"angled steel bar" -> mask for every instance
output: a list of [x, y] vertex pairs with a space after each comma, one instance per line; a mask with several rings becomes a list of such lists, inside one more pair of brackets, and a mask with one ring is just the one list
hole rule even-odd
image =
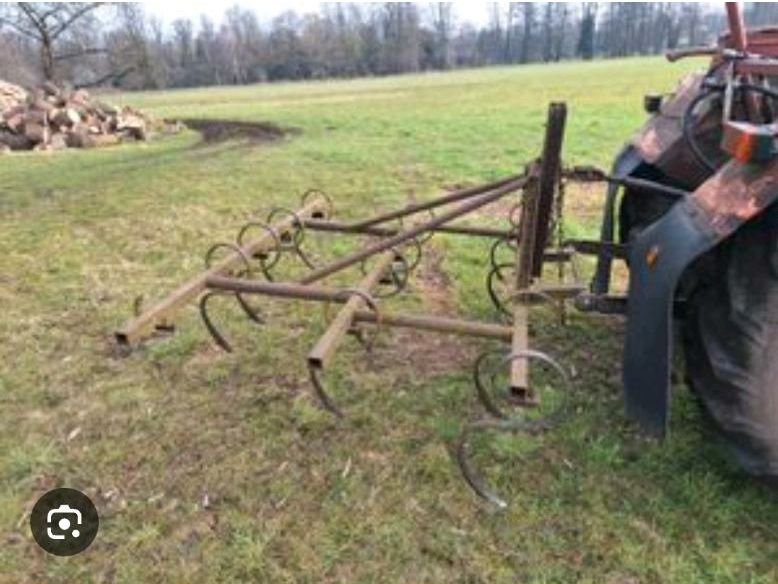
[[[524, 205], [522, 209], [520, 234], [517, 239], [516, 253], [515, 288], [517, 292], [528, 288], [532, 282], [534, 251], [536, 245], [539, 189], [537, 168], [530, 175], [531, 179], [524, 191]], [[511, 349], [513, 353], [526, 351], [529, 347], [528, 336], [528, 307], [517, 298], [513, 303], [512, 312], [513, 332]], [[516, 398], [530, 404], [530, 395], [528, 362], [524, 360], [515, 360], [510, 363], [510, 390]]]
[[357, 310], [354, 315], [354, 322], [378, 323], [379, 317], [381, 326], [416, 329], [433, 332], [446, 333], [492, 339], [506, 342], [510, 341], [512, 334], [511, 328], [503, 325], [458, 319], [434, 316], [381, 312], [380, 318], [374, 311]]
[[325, 367], [352, 325], [355, 312], [367, 304], [365, 296], [370, 296], [379, 283], [384, 274], [390, 267], [395, 258], [395, 251], [389, 251], [379, 256], [375, 264], [367, 274], [351, 292], [354, 292], [330, 324], [328, 328], [307, 356], [308, 364], [321, 370]]
[[[345, 289], [315, 285], [304, 285], [293, 283], [255, 281], [219, 276], [209, 277], [207, 284], [209, 289], [233, 292], [237, 291], [246, 294], [261, 294], [266, 296], [311, 301], [345, 303], [350, 297], [349, 292]], [[444, 317], [387, 312], [383, 310], [380, 317], [382, 326], [420, 329], [434, 332], [460, 334], [509, 342], [512, 337], [512, 328], [504, 325]], [[373, 310], [357, 310], [354, 314], [354, 322], [376, 323], [379, 319]]]
[[426, 222], [415, 226], [344, 257], [336, 261], [315, 270], [299, 281], [303, 284], [310, 284], [318, 281], [329, 275], [351, 266], [366, 258], [399, 245], [419, 235], [430, 231], [497, 200], [509, 193], [521, 188], [527, 183], [527, 177], [521, 177], [494, 190], [480, 195], [475, 199], [468, 201], [449, 211]]
[[[566, 116], [566, 105], [562, 103], [553, 103], [549, 106], [542, 154], [536, 180], [534, 172], [529, 174], [534, 178], [525, 193], [521, 232], [518, 240], [516, 293], [531, 287], [533, 278], [541, 275], [545, 251], [549, 236], [551, 214], [560, 179], [561, 161], [561, 152]], [[525, 400], [527, 405], [536, 404], [536, 396], [533, 396], [529, 384], [529, 362], [523, 358], [511, 361], [510, 386], [517, 398]], [[517, 301], [514, 307], [513, 318], [514, 334], [512, 342], [512, 353], [519, 354], [529, 351], [528, 336], [528, 309], [523, 302]]]
[[349, 294], [349, 298], [333, 320], [323, 335], [308, 354], [307, 362], [311, 383], [323, 406], [337, 416], [343, 416], [341, 411], [325, 389], [320, 378], [322, 372], [354, 323], [355, 312], [365, 306], [369, 306], [377, 316], [377, 324], [381, 325], [378, 306], [371, 293], [379, 284], [385, 273], [390, 270], [397, 254], [393, 249], [379, 255], [375, 264], [359, 283], [356, 287], [343, 291]]
[[[526, 351], [529, 347], [528, 336], [528, 309], [525, 303], [520, 302], [516, 302], [513, 311], [513, 332], [511, 344], [511, 349], [513, 353], [518, 353]], [[529, 379], [528, 362], [524, 360], [516, 360], [511, 362], [510, 371], [510, 389], [514, 396], [525, 401], [528, 405], [532, 403], [532, 398], [529, 383]]]
[[520, 178], [522, 175], [513, 175], [496, 181], [463, 189], [458, 190], [446, 195], [424, 202], [409, 205], [401, 209], [381, 214], [369, 219], [352, 224], [354, 227], [363, 228], [378, 225], [385, 222], [415, 214], [419, 212], [435, 208], [444, 205], [459, 201], [479, 195], [503, 186]]
[[209, 289], [247, 293], [261, 294], [273, 297], [330, 302], [338, 302], [347, 296], [343, 289], [318, 285], [314, 286], [288, 282], [270, 282], [215, 275], [207, 278], [206, 284]]
[[562, 102], [556, 102], [549, 105], [538, 183], [537, 219], [535, 241], [533, 252], [532, 274], [536, 277], [540, 276], [543, 264], [543, 253], [548, 242], [551, 225], [551, 216], [560, 181], [561, 163], [561, 155], [567, 111], [566, 104]]
[[[274, 239], [269, 233], [265, 233], [241, 247], [243, 254], [236, 252], [229, 255], [223, 260], [182, 285], [162, 300], [138, 316], [127, 321], [114, 335], [120, 345], [128, 345], [137, 341], [160, 325], [167, 324], [175, 312], [184, 305], [197, 297], [206, 287], [206, 281], [209, 276], [223, 274], [243, 263], [243, 255], [250, 257], [261, 251], [266, 251], [274, 245]], [[296, 215], [302, 218], [307, 218], [326, 209], [326, 202], [323, 198], [317, 197], [312, 199]], [[286, 233], [295, 226], [296, 220], [294, 216], [289, 216], [272, 226], [278, 234]]]
[[[372, 235], [384, 237], [393, 236], [400, 233], [400, 229], [378, 226], [360, 227], [353, 224], [338, 221], [315, 219], [304, 220], [305, 227], [314, 231]], [[429, 231], [435, 233], [443, 233], [502, 239], [516, 237], [516, 231], [485, 227], [481, 227], [462, 225], [443, 225]]]

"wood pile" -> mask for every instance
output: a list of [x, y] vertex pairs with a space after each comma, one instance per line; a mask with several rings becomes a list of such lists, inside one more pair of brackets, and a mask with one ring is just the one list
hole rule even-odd
[[126, 141], [145, 140], [153, 133], [161, 130], [167, 133], [180, 129], [178, 124], [173, 125], [157, 121], [126, 105], [121, 109], [93, 98], [86, 90], [61, 87], [49, 82], [30, 92], [22, 88], [0, 80], [0, 151], [21, 150], [58, 150], [66, 148], [91, 148], [111, 145]]

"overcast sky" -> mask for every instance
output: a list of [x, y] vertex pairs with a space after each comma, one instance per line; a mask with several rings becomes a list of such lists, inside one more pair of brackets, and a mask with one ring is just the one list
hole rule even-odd
[[[218, 2], [199, 0], [190, 1], [174, 0], [165, 0], [154, 2], [143, 2], [144, 7], [149, 14], [157, 16], [167, 24], [179, 18], [188, 18], [196, 22], [201, 14], [205, 14], [215, 22], [219, 23], [226, 9], [234, 4], [253, 10], [263, 22], [268, 22], [278, 15], [288, 10], [293, 10], [301, 14], [318, 11], [321, 3], [309, 1], [288, 2], [284, 1], [274, 2], [265, 2], [250, 0]], [[486, 24], [488, 2], [454, 2], [454, 10], [458, 23], [469, 22], [476, 25]]]

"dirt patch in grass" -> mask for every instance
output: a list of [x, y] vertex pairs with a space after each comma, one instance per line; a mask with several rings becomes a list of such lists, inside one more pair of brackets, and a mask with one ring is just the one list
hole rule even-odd
[[183, 119], [182, 122], [188, 127], [200, 133], [204, 144], [216, 144], [231, 141], [246, 141], [252, 144], [277, 141], [288, 136], [301, 134], [301, 129], [293, 127], [283, 127], [272, 122], [255, 122], [213, 119]]
[[[412, 369], [418, 377], [429, 377], [449, 373], [453, 364], [473, 362], [478, 345], [471, 338], [433, 333], [427, 333], [410, 329], [398, 329], [391, 332], [391, 341], [376, 354], [381, 361], [396, 367], [398, 363], [404, 364]], [[451, 279], [444, 269], [443, 265], [446, 255], [444, 248], [431, 241], [424, 246], [424, 253], [414, 281], [414, 293], [422, 299], [425, 313], [443, 316], [456, 316], [456, 303], [451, 286]]]
[[451, 281], [449, 275], [443, 270], [443, 263], [446, 256], [445, 249], [431, 241], [425, 245], [421, 261], [416, 274], [416, 285], [426, 310], [434, 314], [446, 314], [451, 315], [456, 308], [450, 291]]

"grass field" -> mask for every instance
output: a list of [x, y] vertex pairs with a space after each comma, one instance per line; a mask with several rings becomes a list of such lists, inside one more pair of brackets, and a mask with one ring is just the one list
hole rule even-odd
[[[623, 141], [642, 123], [642, 94], [670, 90], [684, 69], [647, 59], [484, 70], [375, 79], [128, 94], [111, 97], [161, 116], [264, 120], [297, 127], [302, 133], [272, 144], [201, 144], [193, 131], [145, 144], [103, 150], [14, 155], [0, 159], [0, 582], [414, 582], [765, 583], [778, 581], [778, 507], [769, 494], [740, 475], [716, 444], [686, 389], [675, 391], [671, 438], [662, 445], [642, 438], [622, 414], [619, 358], [624, 324], [618, 319], [574, 314], [565, 329], [543, 310], [533, 315], [533, 343], [576, 368], [575, 416], [542, 437], [504, 437], [476, 444], [475, 457], [512, 505], [502, 513], [477, 500], [463, 484], [446, 448], [464, 422], [481, 414], [470, 380], [472, 359], [489, 343], [396, 331], [383, 333], [370, 357], [349, 340], [326, 378], [349, 415], [339, 423], [320, 410], [311, 396], [303, 359], [326, 324], [318, 306], [272, 302], [263, 305], [270, 323], [257, 329], [226, 302], [216, 311], [238, 350], [228, 355], [215, 349], [192, 306], [180, 314], [177, 333], [123, 356], [114, 346], [111, 332], [130, 315], [138, 295], [148, 304], [200, 269], [209, 244], [232, 239], [242, 221], [277, 204], [294, 207], [305, 189], [319, 186], [337, 200], [337, 217], [348, 219], [438, 193], [442, 187], [478, 182], [512, 172], [539, 151], [546, 102], [563, 99], [570, 104], [565, 162], [607, 165]], [[496, 319], [482, 286], [488, 243], [436, 236], [411, 287], [416, 294], [398, 301], [405, 308]], [[57, 485], [78, 488], [92, 497], [101, 513], [101, 531], [89, 551], [71, 558], [52, 557], [39, 550], [29, 535], [28, 512], [39, 495]], [[601, 197], [591, 191], [568, 191], [568, 234], [594, 234]], [[352, 248], [354, 242], [309, 234], [305, 246], [318, 262]], [[281, 273], [298, 275], [303, 268], [286, 258]], [[501, 224], [484, 212], [479, 219]]]

